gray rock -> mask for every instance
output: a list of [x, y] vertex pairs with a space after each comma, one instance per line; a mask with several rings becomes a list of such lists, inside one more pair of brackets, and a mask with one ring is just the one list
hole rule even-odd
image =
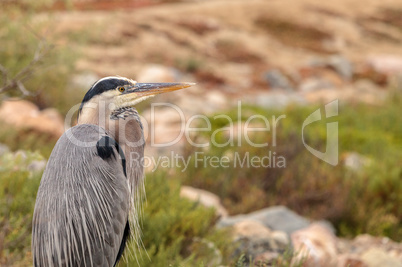
[[10, 151], [10, 150], [7, 145], [3, 144], [0, 143], [0, 156]]
[[233, 234], [236, 247], [234, 254], [234, 258], [237, 258], [243, 255], [249, 260], [262, 261], [266, 262], [276, 258], [287, 249], [289, 242], [287, 234], [283, 232], [277, 231], [273, 232], [261, 223], [254, 220], [244, 220], [234, 225], [232, 234]]
[[[244, 254], [251, 258], [255, 258], [256, 256], [264, 253], [270, 251], [277, 251], [276, 247], [272, 247], [272, 241], [271, 239], [259, 238], [251, 239], [244, 237], [236, 240], [237, 247], [235, 251], [235, 254], [239, 256], [242, 254]], [[279, 251], [282, 252], [284, 251]]]
[[290, 82], [286, 76], [282, 74], [282, 72], [276, 69], [275, 69], [268, 71], [263, 74], [264, 81], [265, 80], [271, 88], [280, 89], [284, 89], [290, 91], [294, 90], [293, 89]]
[[261, 93], [247, 97], [245, 96], [246, 101], [252, 104], [266, 108], [278, 109], [282, 109], [292, 104], [303, 105], [307, 103], [306, 99], [301, 96], [300, 94], [291, 92], [287, 93], [282, 91], [271, 92]]
[[233, 233], [235, 237], [239, 238], [239, 237], [260, 238], [270, 238], [272, 234], [272, 231], [260, 222], [253, 220], [244, 220], [242, 221], [237, 223], [233, 225]]
[[237, 246], [235, 254], [241, 255], [245, 253], [247, 256], [251, 256], [253, 258], [258, 255], [267, 251], [277, 251], [279, 247], [277, 245], [275, 241], [272, 237], [272, 232], [266, 227], [262, 223], [252, 220], [245, 220], [240, 222], [233, 225], [233, 230], [234, 240]]
[[23, 150], [19, 150], [15, 152], [14, 155], [15, 158], [19, 157], [21, 159], [25, 161], [28, 158], [27, 153], [27, 152]]
[[350, 81], [353, 76], [354, 72], [354, 68], [352, 63], [346, 58], [342, 56], [338, 55], [334, 55], [327, 58], [315, 58], [310, 61], [309, 65], [313, 67], [329, 67], [336, 71], [344, 80], [349, 81]]
[[368, 158], [356, 152], [349, 152], [351, 153], [347, 153], [344, 157], [344, 166], [350, 170], [358, 172], [369, 166], [371, 164], [371, 160]]
[[302, 229], [309, 226], [310, 222], [306, 219], [300, 216], [294, 212], [283, 206], [274, 206], [257, 211], [249, 214], [233, 216], [221, 219], [218, 223], [218, 227], [224, 227], [231, 226], [242, 221], [247, 220], [253, 220], [257, 221], [261, 223], [265, 226], [275, 231], [281, 231], [285, 232], [289, 235], [293, 232], [297, 230]]
[[46, 160], [34, 160], [27, 166], [27, 170], [34, 172], [39, 172], [44, 170], [46, 166], [47, 162]]
[[329, 57], [328, 61], [328, 65], [334, 69], [337, 73], [341, 75], [344, 80], [350, 81], [353, 76], [354, 72], [353, 66], [351, 62], [346, 58], [342, 56], [336, 55]]

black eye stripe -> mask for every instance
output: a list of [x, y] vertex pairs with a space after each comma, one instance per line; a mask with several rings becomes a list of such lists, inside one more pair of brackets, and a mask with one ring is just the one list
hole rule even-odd
[[105, 79], [101, 81], [96, 82], [86, 94], [83, 99], [80, 109], [81, 110], [84, 104], [92, 98], [103, 93], [103, 92], [111, 90], [116, 90], [116, 88], [123, 86], [132, 86], [132, 83], [125, 79], [114, 77], [110, 77], [112, 78]]

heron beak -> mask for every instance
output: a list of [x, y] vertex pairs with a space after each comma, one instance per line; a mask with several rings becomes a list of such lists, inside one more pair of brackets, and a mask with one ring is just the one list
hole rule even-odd
[[147, 96], [152, 96], [163, 93], [168, 92], [174, 91], [186, 88], [195, 85], [195, 83], [136, 83], [135, 85], [127, 89], [125, 93], [129, 94], [130, 93], [136, 93], [136, 95], [140, 97]]

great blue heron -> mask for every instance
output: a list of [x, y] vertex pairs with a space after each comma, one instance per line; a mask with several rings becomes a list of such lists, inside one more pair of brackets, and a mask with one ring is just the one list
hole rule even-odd
[[116, 266], [122, 254], [131, 231], [134, 240], [138, 242], [140, 228], [138, 222], [139, 205], [144, 187], [142, 158], [144, 154], [144, 137], [140, 119], [134, 105], [152, 96], [165, 92], [177, 90], [191, 86], [191, 83], [139, 83], [123, 77], [106, 77], [96, 82], [85, 95], [79, 110], [78, 125], [65, 132], [54, 147], [41, 180], [37, 196], [33, 218], [32, 251], [34, 266]]

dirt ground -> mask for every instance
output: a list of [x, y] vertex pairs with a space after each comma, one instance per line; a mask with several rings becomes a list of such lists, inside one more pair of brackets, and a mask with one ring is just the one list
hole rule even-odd
[[[152, 63], [175, 68], [182, 74], [178, 79], [196, 81], [201, 89], [207, 88], [237, 96], [256, 91], [265, 91], [270, 87], [264, 79], [265, 72], [274, 69], [280, 70], [296, 88], [304, 79], [317, 74], [311, 63], [335, 55], [345, 57], [354, 67], [354, 72], [362, 75], [354, 75], [352, 81], [342, 79], [337, 73], [326, 71], [319, 74], [330, 80], [338, 87], [348, 85], [363, 76], [372, 80], [366, 66], [371, 57], [386, 55], [402, 56], [402, 1], [394, 0], [379, 1], [375, 0], [358, 1], [354, 0], [321, 1], [317, 0], [273, 0], [269, 1], [255, 0], [248, 1], [236, 0], [210, 0], [146, 5], [144, 1], [124, 1], [108, 10], [96, 10], [97, 6], [93, 6], [93, 10], [56, 11], [53, 16], [55, 20], [55, 32], [70, 39], [60, 38], [60, 42], [70, 42], [73, 38], [83, 40], [77, 48], [82, 53], [77, 64], [77, 72], [95, 72], [98, 76], [117, 75], [140, 79], [140, 73]], [[126, 2], [138, 4], [129, 6]]]

